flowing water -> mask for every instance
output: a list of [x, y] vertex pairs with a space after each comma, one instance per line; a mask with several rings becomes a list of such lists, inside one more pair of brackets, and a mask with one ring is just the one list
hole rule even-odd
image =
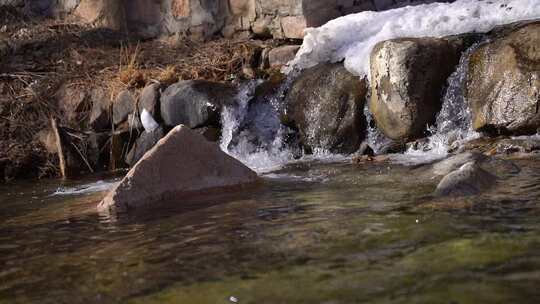
[[449, 148], [458, 146], [464, 142], [480, 137], [480, 134], [474, 131], [472, 125], [472, 114], [468, 106], [464, 93], [464, 89], [467, 78], [470, 56], [482, 43], [478, 43], [469, 48], [462, 56], [459, 64], [455, 72], [448, 78], [448, 84], [443, 98], [442, 107], [436, 119], [436, 124], [428, 129], [432, 135], [428, 138], [427, 144], [419, 149], [411, 148], [405, 153], [410, 156], [426, 154], [431, 154], [433, 158], [441, 158], [447, 156]]
[[[241, 303], [538, 303], [540, 278], [540, 160], [516, 160], [523, 170], [492, 190], [478, 197], [446, 200], [430, 197], [437, 181], [426, 177], [427, 167], [414, 168], [386, 163], [355, 165], [345, 162], [300, 161], [263, 176], [263, 185], [241, 192], [200, 198], [117, 217], [97, 213], [95, 207], [103, 193], [77, 192], [73, 195], [52, 195], [60, 187], [53, 181], [0, 187], [0, 303], [232, 303], [235, 299]], [[77, 189], [88, 180], [72, 185], [63, 185], [61, 189]]]
[[[302, 155], [292, 147], [291, 131], [280, 124], [283, 97], [294, 76], [267, 100], [257, 101], [252, 94], [259, 82], [246, 84], [238, 97], [238, 106], [224, 109], [222, 118], [223, 130], [221, 148], [260, 173], [263, 181], [259, 186], [240, 192], [194, 198], [118, 216], [97, 213], [96, 206], [105, 193], [118, 179], [86, 180], [64, 184], [54, 181], [0, 186], [0, 304], [17, 303], [364, 303], [540, 303], [540, 156], [513, 160], [522, 172], [511, 174], [483, 195], [461, 198], [432, 197], [437, 181], [428, 162], [445, 157], [450, 146], [477, 136], [470, 128], [470, 116], [462, 90], [468, 59], [467, 53], [451, 78], [436, 128], [424, 147], [393, 157], [390, 162], [353, 164], [345, 157], [321, 152], [313, 156]], [[378, 152], [391, 143], [370, 123], [368, 142]]]

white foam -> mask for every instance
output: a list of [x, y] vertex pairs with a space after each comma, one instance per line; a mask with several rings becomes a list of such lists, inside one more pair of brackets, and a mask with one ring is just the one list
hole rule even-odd
[[496, 26], [524, 20], [531, 20], [540, 18], [540, 0], [492, 0], [488, 1], [470, 0], [459, 0], [453, 3], [438, 3], [415, 6], [409, 6], [381, 12], [365, 12], [349, 15], [335, 19], [320, 27], [307, 29], [303, 44], [296, 57], [284, 71], [288, 72], [295, 70], [308, 68], [323, 62], [337, 62], [344, 59], [345, 67], [352, 73], [359, 76], [369, 75], [370, 55], [373, 48], [378, 42], [401, 37], [439, 37], [474, 32], [487, 32]]
[[101, 181], [96, 182], [79, 186], [66, 188], [61, 187], [56, 190], [52, 195], [77, 195], [88, 194], [107, 191], [114, 187], [118, 182], [118, 180], [110, 181]]

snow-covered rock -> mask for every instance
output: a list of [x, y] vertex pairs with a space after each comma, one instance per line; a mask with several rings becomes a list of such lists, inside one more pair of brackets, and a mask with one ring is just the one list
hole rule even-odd
[[335, 19], [318, 28], [307, 29], [302, 47], [287, 71], [294, 69], [304, 69], [322, 62], [336, 62], [344, 59], [345, 67], [354, 74], [360, 76], [369, 74], [370, 61], [369, 56], [374, 46], [381, 41], [403, 37], [440, 37], [475, 32], [487, 32], [496, 26], [523, 20], [530, 20], [540, 18], [540, 0], [501, 0], [495, 1], [459, 0], [453, 3], [438, 3], [415, 6], [409, 6], [382, 12], [365, 12], [349, 15]]
[[442, 105], [442, 94], [448, 78], [458, 65], [462, 51], [467, 47], [463, 39], [413, 38], [403, 38], [385, 41], [376, 45], [371, 56], [371, 90], [370, 109], [379, 129], [388, 137], [395, 140], [410, 140], [422, 137], [426, 129], [426, 125], [432, 125]]

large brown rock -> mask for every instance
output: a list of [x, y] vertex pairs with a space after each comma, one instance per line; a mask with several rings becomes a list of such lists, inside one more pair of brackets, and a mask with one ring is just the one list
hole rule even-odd
[[371, 93], [370, 108], [379, 129], [388, 137], [395, 140], [412, 140], [423, 136], [427, 125], [435, 123], [436, 114], [440, 111], [442, 104], [442, 95], [447, 79], [454, 70], [460, 59], [464, 46], [462, 39], [412, 38], [404, 38], [385, 41], [376, 45], [371, 55]]
[[252, 184], [257, 181], [257, 174], [238, 161], [221, 151], [217, 144], [208, 141], [201, 135], [181, 124], [172, 130], [130, 170], [123, 180], [108, 194], [98, 206], [99, 211], [115, 210], [120, 211], [127, 211], [160, 202], [167, 201], [173, 201], [178, 204], [182, 204], [182, 199], [189, 195], [197, 194], [211, 190], [224, 189]]
[[336, 153], [353, 153], [358, 149], [366, 134], [366, 119], [363, 112], [367, 90], [365, 81], [358, 78], [347, 71], [342, 64], [326, 64], [318, 65], [304, 71], [294, 82], [286, 98], [286, 111], [282, 119], [285, 124], [299, 130], [301, 143], [307, 152], [317, 149], [327, 150]]
[[535, 133], [540, 126], [540, 21], [520, 28], [495, 39], [491, 42], [483, 45], [473, 52], [470, 58], [468, 80], [466, 86], [466, 96], [472, 112], [474, 129], [496, 133], [503, 133], [524, 134]]

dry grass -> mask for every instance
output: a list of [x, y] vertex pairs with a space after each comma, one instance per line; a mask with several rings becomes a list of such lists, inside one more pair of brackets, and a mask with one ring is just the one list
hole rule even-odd
[[157, 79], [160, 83], [166, 86], [168, 86], [179, 81], [179, 77], [177, 72], [175, 66], [171, 65], [169, 65], [162, 69], [162, 70], [158, 76]]
[[159, 40], [139, 42], [127, 39], [122, 34], [102, 29], [96, 29], [66, 20], [43, 19], [39, 20], [24, 18], [15, 11], [0, 11], [0, 17], [9, 20], [3, 39], [9, 39], [11, 44], [16, 46], [7, 59], [0, 63], [0, 175], [2, 163], [17, 164], [36, 162], [32, 176], [55, 175], [56, 162], [35, 140], [35, 136], [39, 131], [49, 128], [50, 117], [55, 118], [60, 125], [84, 132], [81, 122], [89, 116], [92, 104], [86, 106], [78, 121], [68, 121], [57, 101], [57, 91], [64, 84], [88, 92], [97, 87], [105, 88], [111, 101], [121, 90], [128, 88], [141, 88], [155, 79], [167, 86], [179, 80], [200, 79], [221, 82], [226, 82], [241, 78], [253, 77], [242, 73], [245, 66], [257, 66], [256, 58], [262, 48], [258, 44], [250, 41], [218, 40], [204, 43], [186, 40], [179, 40], [169, 43]]
[[134, 48], [129, 46], [120, 46], [120, 53], [119, 58], [120, 60], [119, 65], [118, 78], [120, 82], [126, 86], [139, 88], [144, 86], [146, 82], [145, 75], [141, 70], [138, 61], [141, 52], [139, 43]]

